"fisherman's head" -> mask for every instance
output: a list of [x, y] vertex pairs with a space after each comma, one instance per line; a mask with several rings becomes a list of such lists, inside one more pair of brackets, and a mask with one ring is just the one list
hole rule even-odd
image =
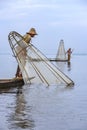
[[31, 28], [29, 31], [29, 32], [26, 33], [32, 36], [30, 37], [35, 37], [33, 36], [37, 35], [35, 28]]

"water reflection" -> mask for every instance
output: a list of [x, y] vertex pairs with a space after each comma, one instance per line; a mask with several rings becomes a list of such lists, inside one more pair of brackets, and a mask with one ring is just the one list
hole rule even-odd
[[56, 62], [57, 65], [60, 70], [64, 71], [65, 69], [66, 62]]
[[56, 62], [57, 67], [62, 71], [65, 72], [66, 69], [68, 69], [68, 71], [71, 71], [71, 62]]
[[68, 71], [72, 70], [71, 69], [71, 62], [67, 62]]
[[31, 116], [31, 109], [33, 109], [29, 106], [27, 106], [27, 102], [25, 100], [24, 93], [22, 89], [18, 89], [16, 96], [16, 101], [15, 105], [16, 103], [15, 109], [11, 116], [11, 123], [12, 121], [11, 125], [11, 129], [17, 129], [21, 128], [19, 129], [33, 130], [33, 128], [35, 125], [34, 126], [34, 121]]

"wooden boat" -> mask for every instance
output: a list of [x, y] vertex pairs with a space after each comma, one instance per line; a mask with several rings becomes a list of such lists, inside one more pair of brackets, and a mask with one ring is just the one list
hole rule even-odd
[[20, 86], [24, 85], [24, 81], [22, 77], [18, 77], [20, 78], [7, 79], [0, 79], [0, 89], [7, 88]]
[[58, 62], [56, 61], [61, 62], [67, 62], [69, 60], [67, 59], [63, 59], [53, 58], [49, 58], [50, 61], [53, 61]]

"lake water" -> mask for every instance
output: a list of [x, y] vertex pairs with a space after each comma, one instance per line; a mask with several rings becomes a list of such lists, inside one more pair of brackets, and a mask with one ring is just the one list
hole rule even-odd
[[48, 87], [40, 84], [38, 85], [25, 85], [21, 88], [20, 89], [20, 93], [17, 93], [17, 92], [19, 88], [10, 89], [7, 91], [1, 91], [0, 94], [0, 130], [51, 130], [87, 130], [87, 55], [72, 55], [71, 63], [70, 64], [61, 62], [56, 62], [55, 64], [66, 74], [73, 80], [75, 84], [73, 87], [59, 86], [50, 86]]

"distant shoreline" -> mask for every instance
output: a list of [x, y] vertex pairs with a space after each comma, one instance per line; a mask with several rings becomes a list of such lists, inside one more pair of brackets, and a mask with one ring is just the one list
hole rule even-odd
[[[87, 53], [73, 53], [72, 55], [87, 55]], [[0, 53], [0, 55], [12, 55], [11, 53]], [[51, 55], [51, 54], [47, 54], [47, 55]], [[52, 54], [53, 55], [53, 54]], [[55, 55], [55, 54], [54, 55]]]

